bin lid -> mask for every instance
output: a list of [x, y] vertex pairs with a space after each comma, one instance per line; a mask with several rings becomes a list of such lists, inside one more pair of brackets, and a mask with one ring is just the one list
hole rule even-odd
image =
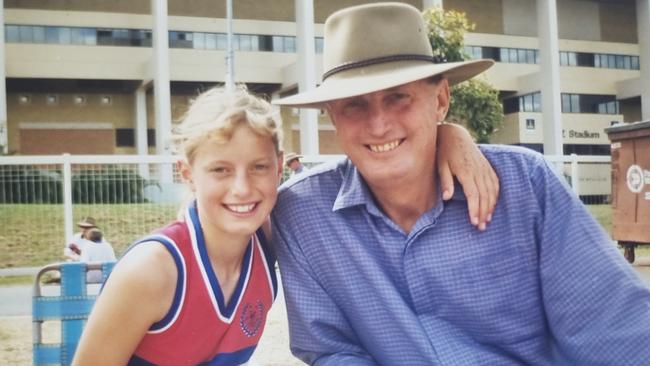
[[623, 123], [604, 129], [607, 134], [623, 132], [639, 130], [644, 129], [650, 129], [650, 120], [646, 121], [642, 121], [630, 123]]

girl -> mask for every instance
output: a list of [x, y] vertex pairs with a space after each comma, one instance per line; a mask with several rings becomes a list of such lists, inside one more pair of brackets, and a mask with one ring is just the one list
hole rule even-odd
[[89, 318], [74, 361], [78, 365], [120, 364], [141, 365], [194, 365], [202, 363], [237, 365], [247, 362], [253, 352], [263, 330], [267, 314], [278, 291], [273, 260], [266, 241], [269, 236], [267, 220], [276, 199], [276, 191], [282, 169], [280, 117], [268, 103], [249, 94], [243, 88], [227, 94], [223, 89], [213, 89], [198, 97], [175, 133], [174, 139], [185, 159], [180, 164], [180, 173], [195, 197], [185, 211], [183, 219], [134, 244], [116, 266], [102, 291]]
[[[278, 291], [274, 268], [275, 260], [266, 238], [270, 238], [268, 218], [276, 200], [276, 190], [282, 170], [280, 116], [269, 103], [251, 95], [242, 87], [231, 93], [215, 87], [198, 97], [175, 132], [174, 141], [183, 158], [179, 164], [181, 175], [194, 196], [181, 219], [132, 245], [113, 270], [93, 308], [74, 358], [73, 365], [241, 365], [249, 360], [264, 329], [267, 314]], [[450, 161], [462, 162], [463, 179], [479, 191], [481, 200], [487, 191], [491, 202], [495, 201], [494, 190], [482, 184], [492, 172], [463, 129], [451, 128], [442, 133], [454, 143], [443, 145], [442, 150], [452, 152]], [[468, 162], [478, 169], [468, 173]]]

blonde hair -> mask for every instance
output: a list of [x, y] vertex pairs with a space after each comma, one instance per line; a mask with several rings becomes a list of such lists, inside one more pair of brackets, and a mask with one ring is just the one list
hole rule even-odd
[[197, 148], [204, 142], [208, 140], [215, 140], [220, 143], [225, 143], [230, 140], [235, 129], [241, 125], [246, 125], [254, 132], [262, 136], [268, 136], [273, 142], [276, 153], [280, 154], [282, 138], [281, 120], [279, 111], [267, 101], [249, 93], [245, 86], [237, 86], [235, 90], [229, 91], [221, 87], [214, 87], [199, 95], [192, 103], [179, 125], [174, 129], [172, 137], [172, 144], [176, 152], [181, 155], [191, 164]]
[[[231, 139], [235, 129], [241, 125], [245, 125], [255, 133], [270, 138], [274, 146], [276, 154], [280, 154], [282, 141], [281, 117], [278, 109], [265, 100], [250, 94], [244, 86], [237, 86], [235, 90], [229, 91], [222, 87], [214, 87], [202, 93], [192, 101], [191, 105], [179, 124], [174, 128], [171, 141], [174, 151], [183, 157], [188, 164], [192, 164], [197, 148], [206, 141], [213, 140], [219, 143], [227, 143]], [[179, 221], [183, 219], [185, 210], [194, 198], [194, 194], [188, 190], [182, 202], [177, 217]]]

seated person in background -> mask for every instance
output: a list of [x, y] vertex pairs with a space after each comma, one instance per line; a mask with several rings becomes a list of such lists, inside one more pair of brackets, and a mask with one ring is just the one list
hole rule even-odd
[[81, 231], [75, 234], [71, 242], [65, 245], [64, 250], [64, 254], [66, 258], [70, 261], [79, 261], [83, 248], [87, 242], [86, 239], [89, 239], [85, 236], [90, 229], [96, 228], [96, 226], [94, 218], [88, 216], [83, 218], [77, 225], [81, 230]]
[[[103, 262], [116, 261], [114, 250], [110, 243], [104, 240], [102, 232], [97, 228], [93, 228], [87, 231], [83, 252], [81, 252], [80, 261], [88, 263], [89, 262]], [[97, 283], [102, 282], [102, 274], [101, 270], [90, 270], [87, 274], [87, 282]]]
[[292, 171], [291, 176], [301, 173], [308, 169], [300, 162], [300, 158], [303, 156], [293, 152], [287, 154], [285, 160], [287, 167], [289, 167]]

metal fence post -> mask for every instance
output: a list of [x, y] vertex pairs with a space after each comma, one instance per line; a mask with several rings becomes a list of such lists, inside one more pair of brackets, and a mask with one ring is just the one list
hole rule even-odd
[[571, 184], [572, 190], [578, 197], [579, 193], [579, 183], [578, 162], [578, 158], [577, 154], [573, 153], [571, 155], [570, 153], [571, 163]]
[[73, 236], [73, 223], [72, 200], [72, 174], [70, 154], [66, 153], [63, 156], [63, 177], [64, 219], [64, 223], [65, 243], [71, 243]]

